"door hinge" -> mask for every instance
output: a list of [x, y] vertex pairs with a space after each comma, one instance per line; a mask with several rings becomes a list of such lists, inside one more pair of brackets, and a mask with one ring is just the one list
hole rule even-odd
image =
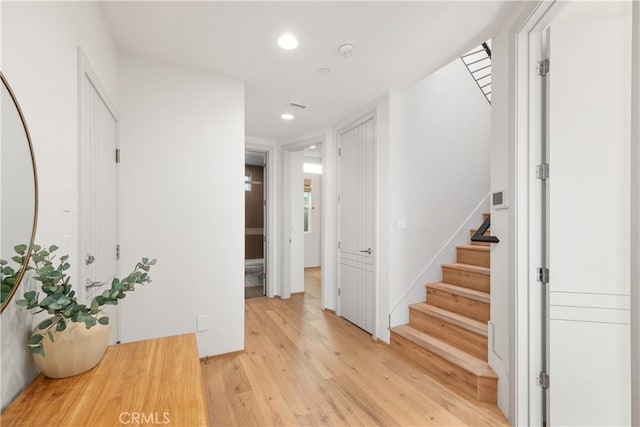
[[338, 156], [341, 156], [341, 148], [339, 148], [338, 151]]
[[550, 62], [548, 58], [545, 58], [539, 62], [539, 75], [544, 77], [545, 76], [549, 73], [550, 66]]
[[549, 176], [549, 164], [547, 163], [543, 163], [536, 166], [536, 178], [541, 180], [545, 180], [550, 177]]
[[549, 283], [549, 269], [547, 268], [542, 268], [542, 267], [536, 269], [536, 277], [537, 281], [542, 283], [545, 284]]
[[338, 288], [338, 296], [340, 296], [341, 292], [340, 288]]
[[540, 371], [538, 377], [538, 382], [542, 387], [544, 389], [549, 389], [550, 383], [550, 378], [548, 374], [544, 371]]
[[341, 197], [339, 194], [338, 198], [338, 202], [340, 205], [341, 201]]
[[116, 260], [119, 260], [120, 258], [120, 245], [118, 245], [120, 244], [116, 245]]
[[115, 157], [116, 163], [120, 163], [121, 155], [120, 150], [118, 147], [115, 151]]
[[341, 243], [342, 242], [338, 241], [338, 249], [341, 249]]

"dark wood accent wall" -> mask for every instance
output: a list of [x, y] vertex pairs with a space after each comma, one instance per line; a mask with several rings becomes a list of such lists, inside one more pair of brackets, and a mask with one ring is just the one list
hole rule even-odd
[[251, 191], [245, 191], [245, 259], [263, 258], [264, 218], [264, 210], [263, 206], [264, 194], [264, 169], [260, 166], [245, 165], [245, 173], [251, 173]]

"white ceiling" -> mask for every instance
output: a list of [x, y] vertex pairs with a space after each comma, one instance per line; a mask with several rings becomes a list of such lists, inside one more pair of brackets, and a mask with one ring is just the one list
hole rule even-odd
[[[142, 2], [103, 2], [102, 7], [118, 48], [122, 51], [210, 71], [245, 81], [246, 135], [278, 140], [326, 127], [361, 109], [390, 89], [403, 89], [495, 34], [500, 25], [521, 7], [520, 2], [500, 1], [443, 2], [165, 2], [146, 1]], [[299, 40], [298, 50], [286, 51], [277, 47], [277, 38], [284, 32], [292, 32]], [[356, 45], [352, 58], [343, 58], [338, 51], [339, 45], [347, 41]], [[279, 115], [289, 110], [297, 117], [289, 122], [283, 121]], [[308, 105], [306, 110], [291, 109], [288, 104], [292, 101]], [[330, 74], [319, 74], [320, 67], [331, 67]]]

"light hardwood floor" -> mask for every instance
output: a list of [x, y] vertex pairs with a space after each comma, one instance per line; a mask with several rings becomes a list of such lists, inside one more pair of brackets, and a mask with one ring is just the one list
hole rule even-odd
[[245, 352], [211, 359], [202, 368], [207, 396], [210, 423], [215, 426], [249, 425], [264, 426], [438, 426], [479, 425], [492, 426], [509, 425], [495, 405], [483, 403], [447, 388], [401, 357], [386, 344], [373, 342], [370, 335], [329, 311], [322, 311], [320, 307], [319, 269], [305, 271], [306, 285], [305, 294], [293, 296], [290, 300], [271, 299], [264, 297], [245, 300]]

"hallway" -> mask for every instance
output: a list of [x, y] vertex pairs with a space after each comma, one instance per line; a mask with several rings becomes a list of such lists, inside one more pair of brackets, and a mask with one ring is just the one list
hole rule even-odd
[[495, 405], [481, 403], [446, 388], [400, 357], [385, 344], [373, 342], [368, 334], [329, 311], [321, 311], [319, 272], [312, 269], [305, 272], [306, 292], [288, 300], [256, 298], [245, 301], [245, 352], [211, 359], [202, 366], [211, 424], [216, 426], [239, 425], [369, 425], [418, 425], [422, 426], [483, 425], [508, 425]]

